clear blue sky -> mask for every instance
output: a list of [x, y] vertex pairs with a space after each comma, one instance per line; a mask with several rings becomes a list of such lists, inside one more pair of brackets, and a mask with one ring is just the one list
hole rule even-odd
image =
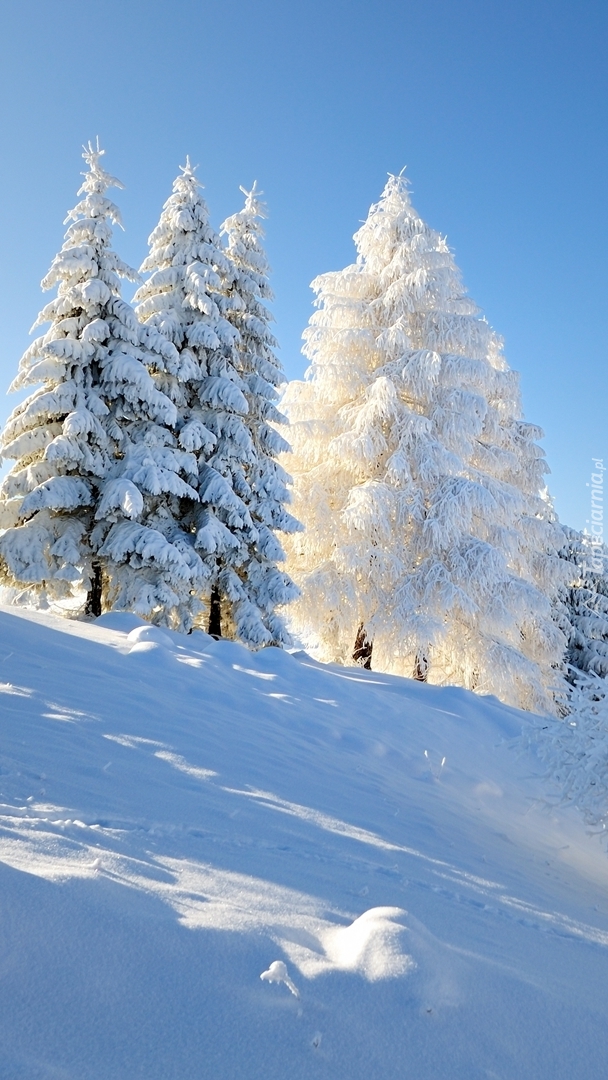
[[[580, 528], [586, 523], [591, 455], [608, 458], [607, 206], [608, 4], [605, 0], [180, 0], [52, 0], [4, 0], [0, 8], [0, 106], [3, 161], [0, 176], [0, 386], [7, 387], [28, 340], [27, 332], [44, 300], [38, 285], [63, 237], [62, 222], [79, 185], [81, 143], [98, 134], [107, 151], [106, 164], [128, 187], [118, 196], [127, 232], [116, 236], [118, 253], [138, 266], [176, 171], [187, 153], [198, 163], [215, 225], [240, 206], [239, 185], [258, 180], [269, 204], [268, 249], [274, 270], [275, 310], [283, 364], [290, 378], [304, 373], [299, 338], [311, 311], [309, 282], [317, 273], [342, 267], [353, 258], [352, 234], [379, 195], [387, 173], [407, 166], [418, 210], [431, 225], [448, 236], [470, 293], [505, 340], [508, 360], [521, 373], [526, 417], [545, 428], [551, 488], [561, 520]], [[0, 422], [14, 404], [1, 395]]]

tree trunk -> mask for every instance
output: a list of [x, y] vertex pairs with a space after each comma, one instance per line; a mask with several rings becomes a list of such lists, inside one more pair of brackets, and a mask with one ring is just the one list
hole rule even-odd
[[102, 614], [102, 572], [101, 563], [97, 560], [93, 560], [92, 565], [92, 576], [85, 604], [85, 615], [95, 618]]
[[373, 647], [373, 642], [369, 640], [363, 622], [358, 629], [354, 646], [353, 659], [356, 663], [360, 664], [364, 669], [371, 670], [371, 663]]
[[209, 608], [209, 615], [208, 632], [210, 635], [218, 638], [221, 637], [221, 601], [219, 587], [213, 586], [210, 597]]
[[414, 669], [413, 678], [418, 681], [423, 682], [427, 682], [428, 675], [429, 663], [427, 657], [423, 654], [417, 654], [415, 661], [415, 665]]

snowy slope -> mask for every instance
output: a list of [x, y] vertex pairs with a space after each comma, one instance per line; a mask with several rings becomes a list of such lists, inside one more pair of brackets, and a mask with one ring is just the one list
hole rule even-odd
[[548, 806], [541, 766], [518, 738], [529, 718], [492, 700], [359, 670], [329, 667], [270, 648], [254, 655], [235, 644], [160, 632], [129, 616], [106, 616], [93, 625], [6, 609], [0, 610], [0, 1077], [4, 1080], [301, 1080], [382, 1080], [396, 1078], [567, 1080], [605, 1075], [608, 1041], [608, 857], [574, 812]]

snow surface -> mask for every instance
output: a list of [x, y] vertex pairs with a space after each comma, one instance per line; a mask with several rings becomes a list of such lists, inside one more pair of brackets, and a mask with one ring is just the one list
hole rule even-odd
[[4, 1080], [299, 1080], [392, 1080], [398, 1078], [569, 1080], [605, 1075], [608, 1041], [608, 857], [574, 810], [551, 807], [541, 764], [521, 738], [522, 727], [541, 722], [489, 699], [354, 668], [323, 666], [305, 656], [270, 648], [254, 654], [231, 642], [155, 629], [131, 615], [106, 615], [92, 625], [36, 612], [0, 609], [0, 1077]]

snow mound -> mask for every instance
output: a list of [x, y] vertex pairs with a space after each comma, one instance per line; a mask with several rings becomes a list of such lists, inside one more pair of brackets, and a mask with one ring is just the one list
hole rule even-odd
[[316, 935], [304, 935], [301, 942], [285, 939], [281, 942], [286, 953], [308, 979], [332, 970], [357, 972], [369, 981], [398, 976], [406, 974], [416, 966], [411, 957], [403, 953], [400, 947], [400, 937], [403, 933], [403, 927], [393, 920], [406, 916], [407, 912], [395, 907], [379, 907], [368, 910], [346, 927], [327, 926], [318, 930]]

